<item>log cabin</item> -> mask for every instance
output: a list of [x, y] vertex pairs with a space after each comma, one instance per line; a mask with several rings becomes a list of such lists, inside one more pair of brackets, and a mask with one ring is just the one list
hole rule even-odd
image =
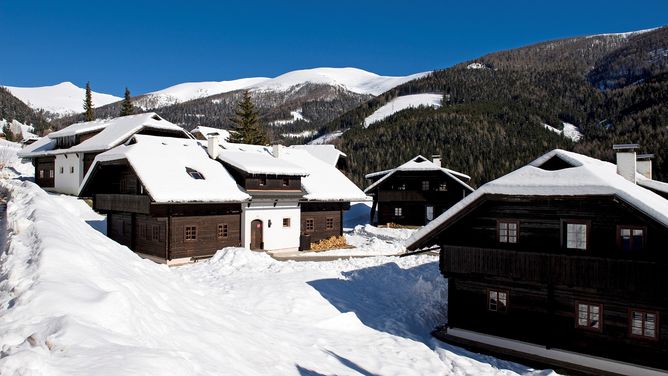
[[81, 196], [93, 197], [93, 209], [107, 215], [107, 235], [119, 243], [127, 246], [144, 257], [160, 262], [176, 264], [211, 256], [220, 248], [242, 246], [241, 223], [242, 204], [251, 198], [239, 188], [233, 178], [223, 166], [207, 154], [207, 150], [198, 140], [136, 135], [126, 144], [97, 155], [83, 182]]
[[668, 200], [645, 188], [652, 178], [637, 173], [635, 145], [619, 145], [617, 149], [617, 165], [562, 150], [549, 152], [528, 165], [484, 185], [417, 232], [407, 242], [408, 251], [440, 249], [440, 270], [448, 280], [447, 322], [434, 333], [439, 339], [476, 350], [578, 372], [615, 375], [667, 375], [668, 368], [668, 296], [662, 289], [668, 285], [668, 252]]
[[45, 190], [74, 195], [78, 194], [82, 180], [91, 166], [96, 155], [124, 143], [136, 134], [142, 134], [187, 139], [193, 137], [180, 127], [151, 112], [142, 114], [73, 124], [67, 127], [48, 135], [26, 147], [18, 153], [19, 157], [31, 160], [35, 170], [35, 182]]
[[471, 177], [459, 172], [441, 167], [440, 156], [431, 161], [424, 157], [420, 155], [395, 168], [365, 175], [373, 183], [363, 191], [373, 198], [370, 222], [382, 225], [390, 223], [411, 226], [421, 226], [428, 223], [474, 190], [466, 183]]

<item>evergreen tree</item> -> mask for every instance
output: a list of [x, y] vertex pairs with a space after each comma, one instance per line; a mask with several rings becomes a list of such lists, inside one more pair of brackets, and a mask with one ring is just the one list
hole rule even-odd
[[242, 99], [238, 104], [235, 113], [235, 117], [231, 120], [234, 124], [233, 128], [230, 132], [230, 136], [229, 141], [235, 143], [243, 143], [250, 144], [265, 145], [269, 143], [267, 132], [258, 120], [258, 116], [251, 98], [249, 91], [246, 91]]
[[120, 116], [124, 116], [131, 115], [134, 113], [134, 107], [131, 100], [130, 90], [126, 87], [123, 101], [121, 102]]
[[90, 85], [89, 81], [88, 83], [87, 81], [86, 88], [84, 104], [83, 108], [84, 108], [85, 119], [86, 121], [90, 121], [94, 120], [94, 111], [92, 99], [92, 95]]

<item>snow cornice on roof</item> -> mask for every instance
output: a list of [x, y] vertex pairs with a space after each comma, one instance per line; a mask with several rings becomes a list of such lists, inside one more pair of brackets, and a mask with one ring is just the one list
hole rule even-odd
[[[458, 218], [461, 212], [485, 196], [532, 197], [568, 197], [613, 196], [633, 207], [668, 228], [668, 200], [641, 186], [633, 183], [618, 175], [615, 165], [576, 153], [556, 149], [540, 157], [529, 164], [482, 186], [453, 206], [441, 215], [415, 233], [406, 243], [407, 249], [412, 250], [422, 247], [434, 237], [436, 232]], [[572, 166], [555, 170], [544, 169], [540, 167], [555, 156]]]

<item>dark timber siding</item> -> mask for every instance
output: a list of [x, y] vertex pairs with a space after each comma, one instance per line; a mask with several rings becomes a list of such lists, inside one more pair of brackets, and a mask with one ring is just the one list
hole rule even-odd
[[[299, 191], [301, 190], [301, 181], [299, 176], [273, 176], [269, 177], [269, 176], [264, 177], [265, 185], [260, 185], [264, 178], [260, 176], [249, 176], [244, 179], [244, 188], [248, 190], [276, 190]], [[288, 184], [284, 185], [286, 179]]]
[[166, 237], [167, 233], [167, 218], [155, 218], [147, 215], [137, 214], [135, 216], [135, 229], [134, 233], [135, 237], [135, 252], [146, 254], [162, 258], [165, 258], [167, 254], [167, 241]]
[[54, 187], [55, 175], [55, 157], [41, 157], [37, 158], [34, 158], [35, 174], [35, 182], [41, 187]]
[[132, 214], [128, 213], [109, 213], [107, 216], [107, 236], [118, 243], [126, 246], [132, 248], [133, 229], [132, 220]]
[[[448, 326], [456, 327], [561, 349], [664, 369], [668, 369], [668, 297], [663, 287], [668, 285], [668, 256], [665, 248], [668, 243], [668, 229], [615, 197], [560, 197], [540, 198], [490, 196], [471, 206], [472, 210], [438, 234], [441, 247], [441, 270], [449, 279]], [[658, 339], [633, 338], [630, 334], [629, 309], [658, 312]], [[567, 250], [564, 245], [564, 219], [589, 223], [586, 250]], [[632, 226], [645, 229], [645, 246], [643, 251], [622, 251], [617, 236], [619, 225]], [[577, 327], [576, 308], [578, 303], [600, 305], [602, 310], [601, 331]], [[498, 220], [517, 221], [519, 228], [518, 243], [512, 244], [498, 242], [497, 225]], [[508, 291], [508, 309], [506, 313], [493, 312], [488, 309], [487, 293], [490, 289]]]
[[97, 155], [97, 153], [85, 153], [83, 159], [83, 177], [87, 173], [90, 168], [91, 167], [94, 160]]
[[[241, 242], [240, 223], [241, 218], [239, 214], [231, 214], [231, 215], [180, 217], [172, 217], [170, 229], [170, 259], [189, 257], [203, 257], [213, 255], [216, 251], [228, 246], [240, 246]], [[197, 240], [185, 240], [185, 230], [186, 226], [197, 226]], [[228, 224], [228, 234], [227, 238], [218, 238], [217, 234], [218, 230], [218, 224]]]
[[[342, 235], [342, 213], [349, 208], [349, 203], [301, 203], [301, 233], [310, 236], [310, 242], [314, 242], [334, 236]], [[311, 231], [306, 230], [306, 221], [311, 218], [314, 222], [314, 229]], [[331, 219], [332, 228], [327, 229], [327, 218]]]

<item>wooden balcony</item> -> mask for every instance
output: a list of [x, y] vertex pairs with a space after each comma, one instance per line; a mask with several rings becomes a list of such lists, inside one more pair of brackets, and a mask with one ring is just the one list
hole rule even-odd
[[447, 275], [475, 274], [537, 283], [603, 289], [638, 290], [655, 288], [668, 285], [667, 265], [658, 262], [583, 256], [579, 256], [533, 252], [453, 246], [445, 246], [442, 251], [444, 255], [441, 261], [442, 272]]
[[446, 201], [448, 197], [448, 191], [432, 191], [410, 190], [396, 190], [392, 191], [388, 190], [382, 190], [378, 192], [378, 202], [427, 202]]
[[148, 214], [150, 213], [150, 197], [143, 195], [117, 194], [96, 194], [94, 202], [95, 210], [102, 211], [111, 211], [126, 212]]

